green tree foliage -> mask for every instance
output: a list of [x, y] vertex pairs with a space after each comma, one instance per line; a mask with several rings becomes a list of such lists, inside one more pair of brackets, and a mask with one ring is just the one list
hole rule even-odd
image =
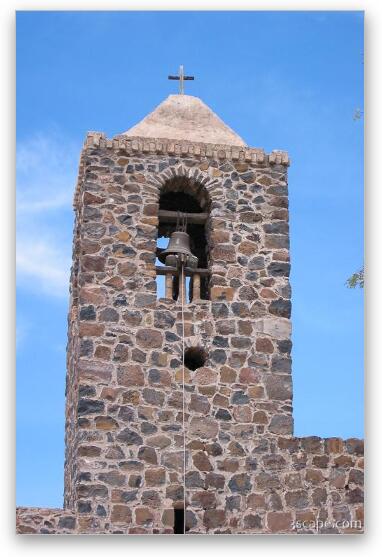
[[347, 279], [346, 284], [348, 288], [354, 288], [358, 287], [360, 288], [364, 288], [364, 268], [362, 267], [363, 268], [359, 271], [353, 274]]

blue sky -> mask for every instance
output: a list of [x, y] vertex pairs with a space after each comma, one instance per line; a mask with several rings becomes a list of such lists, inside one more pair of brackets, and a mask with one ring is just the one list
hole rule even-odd
[[65, 360], [69, 277], [73, 220], [71, 205], [81, 145], [87, 130], [105, 131], [109, 137], [126, 130], [141, 119], [169, 94], [176, 92], [176, 83], [166, 80], [182, 64], [197, 80], [187, 84], [186, 92], [200, 97], [251, 146], [287, 150], [293, 162], [289, 170], [292, 272], [293, 366], [295, 435], [363, 437], [363, 292], [345, 288], [345, 279], [363, 263], [363, 120], [353, 121], [355, 108], [363, 108], [363, 13], [354, 12], [18, 12], [17, 19], [17, 505], [61, 506], [63, 489]]

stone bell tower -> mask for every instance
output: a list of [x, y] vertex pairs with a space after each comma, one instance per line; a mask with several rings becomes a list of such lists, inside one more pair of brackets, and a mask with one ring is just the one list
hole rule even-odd
[[[75, 199], [76, 215], [68, 383], [67, 425], [66, 506], [107, 519], [111, 529], [170, 531], [186, 509], [186, 531], [202, 531], [228, 528], [242, 495], [251, 492], [252, 450], [259, 435], [292, 434], [289, 257], [287, 178], [288, 154], [248, 148], [240, 137], [231, 130], [198, 98], [184, 95], [171, 95], [152, 113], [126, 133], [109, 140], [99, 133], [89, 133], [81, 159], [81, 170]], [[180, 213], [186, 224], [193, 255], [198, 257], [197, 268], [185, 272], [183, 303], [180, 273], [177, 267], [159, 264], [162, 249], [157, 247], [157, 237], [170, 237]], [[165, 277], [164, 287], [158, 277]]]
[[[293, 438], [290, 323], [289, 244], [287, 171], [289, 160], [286, 152], [250, 148], [197, 97], [173, 94], [132, 129], [109, 140], [100, 132], [89, 132], [82, 152], [74, 205], [76, 213], [69, 322], [66, 423], [65, 510], [18, 509], [19, 531], [59, 533], [297, 533], [296, 520], [362, 519], [362, 441], [351, 439]], [[174, 247], [174, 231], [185, 231], [191, 258], [181, 265], [167, 245]], [[331, 530], [342, 534], [360, 529], [336, 526]]]

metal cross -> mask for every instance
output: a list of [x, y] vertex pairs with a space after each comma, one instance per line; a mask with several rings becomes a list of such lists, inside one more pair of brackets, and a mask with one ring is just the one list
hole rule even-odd
[[187, 80], [195, 80], [194, 76], [188, 76], [184, 75], [184, 69], [183, 65], [180, 65], [179, 70], [179, 75], [177, 76], [169, 75], [168, 78], [170, 80], [179, 80], [179, 94], [184, 94], [184, 81]]

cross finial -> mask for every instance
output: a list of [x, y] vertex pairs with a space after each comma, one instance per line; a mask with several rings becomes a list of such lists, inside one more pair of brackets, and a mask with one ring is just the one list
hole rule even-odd
[[188, 76], [184, 75], [184, 69], [183, 65], [180, 65], [179, 70], [179, 75], [177, 76], [169, 75], [168, 78], [170, 80], [179, 80], [179, 94], [184, 94], [184, 81], [187, 80], [195, 80], [194, 76]]

